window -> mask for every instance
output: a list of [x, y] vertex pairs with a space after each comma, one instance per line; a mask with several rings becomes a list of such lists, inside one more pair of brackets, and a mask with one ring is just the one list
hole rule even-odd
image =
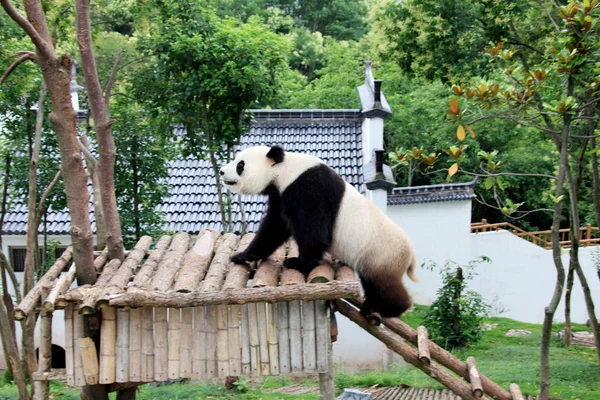
[[[11, 264], [13, 267], [15, 272], [24, 272], [25, 261], [26, 253], [26, 247], [9, 247], [10, 259]], [[59, 247], [55, 249], [55, 258], [59, 258], [66, 249], [66, 247]], [[40, 261], [43, 254], [43, 250], [44, 249], [40, 248]], [[70, 266], [70, 262], [66, 267], [67, 270]]]

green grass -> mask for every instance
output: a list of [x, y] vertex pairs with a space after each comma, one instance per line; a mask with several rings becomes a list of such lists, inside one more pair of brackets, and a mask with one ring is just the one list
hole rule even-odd
[[[541, 325], [528, 324], [504, 318], [488, 318], [485, 323], [498, 324], [497, 328], [486, 332], [480, 342], [467, 349], [458, 350], [453, 352], [460, 360], [466, 360], [467, 356], [475, 356], [480, 372], [507, 389], [512, 382], [519, 384], [525, 394], [537, 395], [539, 388], [539, 349], [541, 337]], [[553, 338], [551, 344], [551, 388], [550, 393], [552, 397], [573, 400], [600, 400], [600, 370], [595, 349], [576, 347], [567, 348]], [[294, 383], [289, 377], [268, 377], [248, 385], [247, 393], [229, 392], [221, 386], [205, 383], [163, 385], [158, 387], [142, 386], [137, 398], [141, 400], [176, 399], [210, 399], [249, 400], [256, 399], [273, 400], [278, 399], [317, 400], [319, 395], [305, 395], [295, 396], [269, 392], [273, 389]], [[416, 387], [443, 388], [440, 384], [412, 366], [393, 368], [389, 371], [379, 372], [350, 373], [338, 368], [336, 372], [336, 385], [338, 393], [344, 388], [349, 387], [391, 386], [403, 384]], [[79, 398], [79, 391], [52, 382], [51, 392], [55, 399], [75, 400]], [[0, 400], [18, 399], [16, 386], [0, 380]], [[421, 323], [426, 308], [417, 306], [414, 312], [406, 315], [403, 320], [415, 328]], [[531, 331], [532, 335], [517, 337], [505, 337], [503, 333], [510, 329], [525, 329]], [[308, 378], [303, 383], [310, 385], [319, 385], [315, 378]], [[565, 324], [554, 324], [553, 333], [563, 329]], [[575, 324], [574, 331], [586, 330], [585, 326]]]

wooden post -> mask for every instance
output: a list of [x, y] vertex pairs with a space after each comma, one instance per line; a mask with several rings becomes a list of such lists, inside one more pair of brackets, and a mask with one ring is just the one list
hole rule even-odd
[[73, 318], [73, 328], [74, 330], [73, 335], [74, 343], [73, 341], [74, 357], [74, 382], [76, 386], [85, 386], [85, 380], [82, 361], [80, 347], [79, 349], [78, 343], [79, 339], [84, 337], [84, 325], [83, 316], [74, 311]]
[[513, 383], [509, 385], [509, 387], [511, 395], [512, 395], [512, 400], [525, 400], [520, 388], [517, 384]]
[[249, 335], [249, 307], [254, 304], [245, 304], [241, 306], [241, 331], [240, 335], [241, 341], [241, 352], [242, 374], [245, 375], [251, 375], [251, 355]]
[[268, 345], [268, 330], [267, 307], [267, 303], [256, 303], [257, 311], [257, 319], [259, 335], [260, 363], [260, 367], [261, 375], [270, 375], [269, 343]]
[[186, 232], [179, 232], [174, 237], [168, 250], [164, 255], [162, 260], [158, 266], [156, 271], [153, 277], [151, 287], [159, 291], [164, 292], [170, 288], [181, 265], [184, 257], [188, 250], [191, 238]]
[[260, 362], [261, 362], [260, 355], [260, 344], [257, 312], [256, 303], [247, 304], [248, 310], [249, 339], [250, 357], [250, 363], [251, 369], [250, 374], [256, 376], [260, 375], [261, 371]]
[[[38, 366], [37, 371], [40, 375], [46, 372], [50, 372], [52, 363], [52, 312], [44, 311], [40, 313], [39, 347]], [[45, 400], [49, 397], [49, 381], [34, 381], [33, 383], [35, 390], [34, 399]], [[43, 288], [41, 292], [41, 299], [42, 303], [45, 301], [49, 290]]]
[[229, 353], [229, 357], [230, 375], [234, 376], [238, 376], [242, 374], [241, 345], [240, 329], [241, 327], [241, 310], [242, 306], [238, 305], [229, 305], [228, 320], [228, 331]]
[[56, 284], [47, 297], [43, 302], [43, 309], [50, 312], [54, 310], [56, 301], [59, 295], [64, 294], [69, 288], [74, 280], [76, 271], [76, 267], [73, 262], [67, 274], [61, 276]]
[[154, 274], [159, 262], [169, 247], [172, 239], [171, 236], [164, 235], [158, 241], [147, 259], [133, 279], [133, 286], [140, 288], [145, 288], [149, 287], [153, 278]]
[[478, 398], [482, 397], [484, 393], [482, 387], [480, 376], [477, 368], [475, 358], [470, 355], [467, 359], [467, 365], [469, 377], [469, 382], [470, 380], [473, 395]]
[[316, 372], [316, 351], [315, 328], [315, 306], [314, 301], [302, 302], [302, 328], [303, 368], [305, 372]]
[[217, 334], [218, 336], [217, 327], [217, 311], [216, 306], [206, 307], [206, 330], [207, 328], [206, 337], [206, 368], [207, 378], [215, 378], [218, 376], [217, 361]]
[[141, 349], [141, 378], [143, 382], [149, 382], [154, 380], [154, 321], [153, 323], [154, 315], [154, 309], [149, 307], [144, 307], [142, 310], [142, 326]]
[[141, 373], [141, 359], [142, 337], [142, 308], [135, 308], [130, 310], [129, 311], [129, 382], [142, 382]]
[[289, 327], [288, 306], [288, 302], [279, 302], [275, 304], [278, 335], [279, 367], [280, 373], [285, 374], [291, 372], [290, 361], [290, 350]]
[[327, 343], [327, 371], [325, 372], [319, 373], [319, 378], [320, 400], [334, 400], [335, 398], [334, 366], [333, 359], [332, 342], [328, 338]]
[[199, 233], [195, 244], [186, 254], [174, 285], [174, 290], [178, 292], [190, 292], [196, 290], [204, 277], [214, 253], [216, 243], [220, 233], [214, 229], [210, 228], [205, 228]]
[[216, 306], [216, 313], [217, 343], [217, 374], [220, 379], [230, 375], [229, 366], [229, 345], [228, 336], [229, 332], [228, 325], [228, 310], [226, 305]]
[[98, 357], [95, 344], [91, 338], [88, 337], [84, 338], [80, 338], [78, 344], [81, 352], [83, 369], [84, 373], [85, 381], [87, 385], [97, 385], [99, 382], [99, 364]]
[[71, 387], [75, 385], [74, 372], [74, 346], [73, 323], [73, 318], [74, 308], [71, 303], [67, 303], [67, 305], [64, 311], [65, 325], [65, 365], [66, 369], [67, 385]]
[[178, 308], [170, 308], [168, 311], [168, 365], [167, 363], [168, 371], [168, 379], [179, 379], [180, 375], [179, 369], [180, 365], [181, 317], [181, 310]]
[[168, 378], [168, 336], [167, 313], [167, 308], [155, 308], [154, 329], [154, 380], [158, 382], [166, 381]]
[[194, 307], [194, 342], [193, 373], [193, 378], [196, 380], [203, 380], [207, 378], [206, 367], [206, 358], [207, 354], [206, 341], [206, 330], [205, 307]]
[[289, 320], [289, 328], [290, 350], [290, 360], [291, 372], [301, 372], [303, 369], [303, 353], [301, 315], [301, 306], [300, 301], [293, 301], [288, 304], [289, 314], [288, 312]]
[[417, 329], [417, 346], [418, 350], [419, 358], [422, 362], [430, 363], [431, 361], [429, 348], [428, 343], [428, 333], [427, 328], [423, 326], [419, 326]]
[[279, 347], [277, 327], [277, 317], [276, 308], [275, 304], [269, 303], [266, 306], [267, 310], [268, 318], [267, 334], [268, 338], [270, 371], [270, 375], [279, 375], [280, 371], [279, 358]]
[[116, 382], [121, 383], [130, 381], [129, 380], [129, 309], [121, 308], [117, 310], [117, 326], [116, 349]]
[[104, 306], [101, 308], [102, 314], [100, 354], [100, 384], [107, 384], [114, 383], [116, 378], [116, 340], [117, 336], [116, 323], [116, 308]]
[[193, 314], [194, 308], [190, 307], [181, 308], [181, 324], [180, 347], [180, 378], [191, 378], [192, 376], [193, 343]]
[[331, 339], [330, 324], [330, 310], [326, 301], [320, 300], [315, 302], [315, 322], [316, 326], [315, 330], [316, 336], [316, 370], [321, 374], [329, 372], [329, 356]]

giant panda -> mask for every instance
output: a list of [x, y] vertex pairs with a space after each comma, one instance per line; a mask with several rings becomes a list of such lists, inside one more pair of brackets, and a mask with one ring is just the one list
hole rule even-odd
[[366, 297], [360, 312], [366, 316], [378, 311], [382, 317], [398, 317], [412, 305], [402, 280], [405, 273], [415, 282], [416, 255], [412, 245], [406, 234], [381, 211], [320, 159], [310, 155], [284, 151], [282, 147], [254, 146], [241, 151], [232, 161], [221, 168], [220, 173], [225, 186], [233, 192], [250, 195], [263, 194], [268, 196], [268, 206], [255, 237], [245, 250], [232, 256], [231, 261], [241, 264], [267, 258], [291, 236], [298, 243], [299, 257], [285, 259], [284, 266], [295, 269], [306, 275], [319, 264], [326, 250], [358, 272]]

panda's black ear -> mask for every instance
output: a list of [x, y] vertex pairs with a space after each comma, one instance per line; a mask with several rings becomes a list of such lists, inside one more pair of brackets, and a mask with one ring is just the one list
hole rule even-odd
[[276, 163], [281, 163], [284, 159], [284, 149], [280, 146], [272, 146], [266, 156], [271, 159]]

